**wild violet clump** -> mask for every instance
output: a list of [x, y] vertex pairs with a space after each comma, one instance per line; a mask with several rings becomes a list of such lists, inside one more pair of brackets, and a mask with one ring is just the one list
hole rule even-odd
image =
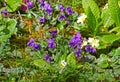
[[44, 0], [38, 0], [37, 3], [38, 3], [39, 11], [40, 12], [38, 16], [39, 16], [39, 22], [43, 25], [44, 29], [49, 29], [47, 28], [54, 27], [59, 28], [59, 24], [63, 25], [63, 26], [71, 24], [72, 21], [73, 23], [73, 20], [72, 19], [74, 14], [75, 14], [71, 7], [67, 6], [69, 7], [66, 7], [61, 4], [56, 5], [54, 4], [51, 5], [51, 4]]
[[[47, 45], [44, 47], [44, 50], [46, 53], [45, 55], [44, 58], [47, 62], [50, 62], [51, 61], [50, 55], [49, 53], [51, 48], [53, 51], [56, 48], [57, 45], [55, 41], [55, 39], [57, 37], [57, 30], [54, 30], [54, 31], [49, 31], [50, 38], [49, 39], [46, 39], [46, 43]], [[27, 44], [27, 46], [31, 47], [33, 51], [40, 51], [41, 50], [41, 48], [43, 48], [43, 47], [40, 46], [40, 44], [39, 43], [36, 43], [32, 37]], [[51, 53], [51, 55], [55, 53]], [[40, 48], [40, 47], [42, 47]]]
[[[67, 40], [69, 44], [64, 44], [64, 46], [68, 46], [70, 49], [68, 53], [74, 53], [77, 59], [78, 58], [82, 58], [89, 59], [89, 57], [87, 56], [92, 55], [95, 53], [96, 53], [97, 50], [96, 49], [99, 45], [99, 40], [97, 39], [92, 38], [88, 38], [88, 40], [83, 38], [81, 34], [78, 32], [76, 32], [76, 34], [72, 36], [71, 40], [69, 40], [71, 41]], [[47, 45], [46, 46], [45, 50], [46, 54], [45, 53], [44, 58], [47, 62], [51, 62], [49, 61], [54, 60], [54, 57], [51, 57], [54, 55], [55, 57], [58, 52], [54, 51], [56, 52], [53, 51], [58, 49], [57, 45], [58, 47], [59, 43], [56, 42], [56, 38], [58, 38], [58, 35], [57, 30], [52, 30], [54, 31], [49, 31], [50, 38], [46, 40]], [[29, 42], [26, 44], [31, 47], [32, 47], [33, 50], [40, 50], [41, 52], [40, 48], [40, 44], [36, 43], [35, 43], [33, 38], [31, 38]], [[65, 49], [64, 51], [66, 51]]]
[[94, 54], [96, 52], [96, 48], [92, 45], [97, 45], [98, 48], [99, 44], [99, 40], [93, 38], [91, 39], [96, 41], [92, 41], [90, 40], [91, 38], [88, 39], [88, 41], [83, 39], [80, 33], [78, 32], [76, 32], [76, 33], [71, 39], [69, 43], [69, 45], [74, 51], [74, 55], [75, 53], [76, 57], [81, 57], [82, 54], [86, 59], [87, 56], [87, 60], [88, 59], [87, 55], [92, 54]]
[[40, 44], [36, 43], [35, 42], [33, 38], [31, 38], [27, 44], [27, 46], [33, 47], [32, 48], [32, 50], [40, 50]]

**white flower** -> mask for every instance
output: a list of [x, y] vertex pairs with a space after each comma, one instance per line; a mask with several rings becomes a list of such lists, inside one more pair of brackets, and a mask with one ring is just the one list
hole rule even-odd
[[89, 42], [91, 46], [94, 47], [98, 47], [99, 45], [99, 40], [97, 39], [92, 38], [88, 38], [88, 44]]
[[87, 45], [89, 43], [85, 40], [83, 40], [81, 47], [81, 48]]
[[67, 64], [68, 63], [64, 61], [66, 60], [62, 60], [61, 63], [61, 68], [64, 69]]
[[81, 23], [83, 25], [85, 20], [87, 17], [83, 12], [80, 17], [76, 18], [78, 19], [77, 22], [77, 23]]
[[103, 9], [107, 9], [108, 7], [108, 3], [106, 3], [104, 7], [103, 8]]

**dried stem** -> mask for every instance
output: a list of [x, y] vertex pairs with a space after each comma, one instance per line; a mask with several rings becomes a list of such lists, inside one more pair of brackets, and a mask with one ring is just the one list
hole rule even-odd
[[22, 21], [23, 21], [22, 17], [19, 11], [18, 12], [19, 16]]

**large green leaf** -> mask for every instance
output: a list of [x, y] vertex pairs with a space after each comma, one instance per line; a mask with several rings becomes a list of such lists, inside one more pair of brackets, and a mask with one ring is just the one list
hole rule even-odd
[[112, 19], [109, 13], [109, 10], [107, 9], [103, 9], [101, 16], [103, 22], [103, 26], [106, 28], [107, 27], [108, 28], [112, 25], [114, 24], [114, 20]]
[[100, 27], [102, 23], [100, 21], [100, 12], [99, 8], [95, 2], [94, 0], [82, 0], [82, 5], [86, 14], [87, 14], [88, 24], [90, 28], [91, 32], [94, 36], [98, 33], [99, 29], [99, 27]]
[[100, 13], [99, 8], [95, 2], [94, 0], [82, 0], [82, 5], [86, 13], [88, 12], [88, 8], [89, 6], [93, 14], [97, 20], [100, 18]]
[[22, 4], [22, 0], [7, 0], [7, 8], [9, 12], [13, 12]]
[[88, 25], [92, 33], [94, 33], [94, 29], [95, 30], [94, 28], [96, 27], [96, 21], [95, 17], [92, 12], [90, 8], [91, 7], [88, 7], [87, 11], [86, 15], [87, 13]]
[[108, 34], [110, 35], [105, 35], [100, 39], [105, 43], [113, 43], [115, 41], [120, 39], [120, 33], [119, 35], [113, 34]]
[[120, 27], [120, 8], [118, 4], [118, 0], [108, 0], [108, 6], [110, 14], [110, 15], [113, 19], [118, 27], [119, 25]]

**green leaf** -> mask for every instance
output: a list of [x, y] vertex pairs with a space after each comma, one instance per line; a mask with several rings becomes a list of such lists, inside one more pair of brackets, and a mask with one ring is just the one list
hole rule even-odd
[[100, 43], [99, 41], [100, 44], [98, 48], [99, 49], [105, 49], [107, 46], [105, 43], [101, 41]]
[[82, 64], [78, 64], [77, 67], [79, 69], [83, 67], [83, 65]]
[[2, 63], [0, 63], [0, 69], [2, 69], [4, 67]]
[[0, 34], [0, 42], [2, 42], [6, 40], [11, 37], [11, 35], [16, 33], [17, 31], [16, 25], [17, 23], [15, 19], [8, 19], [6, 22], [5, 20], [6, 26], [3, 27], [9, 31], [4, 31], [4, 30], [3, 28], [3, 32], [6, 32], [4, 34]]
[[85, 11], [86, 14], [88, 12], [88, 8], [89, 6], [91, 10], [97, 21], [100, 17], [100, 13], [99, 8], [95, 2], [94, 0], [82, 0], [82, 5]]
[[76, 58], [74, 54], [72, 53], [68, 55], [67, 58], [67, 63], [70, 65], [74, 65], [72, 66], [76, 65]]
[[7, 0], [7, 9], [9, 12], [13, 12], [22, 4], [22, 0]]
[[45, 61], [46, 60], [40, 59], [36, 59], [38, 60], [34, 60], [34, 64], [39, 67], [42, 68], [46, 67], [50, 67], [50, 64]]
[[100, 21], [100, 12], [99, 8], [95, 2], [94, 0], [82, 0], [82, 4], [85, 12], [87, 14], [88, 24], [90, 28], [91, 32], [94, 36], [98, 33], [99, 29], [99, 27], [100, 27], [102, 23]]
[[59, 33], [63, 30], [64, 26], [65, 24], [66, 26], [66, 21], [64, 20], [65, 21], [60, 21], [60, 24], [57, 25], [57, 29]]
[[87, 13], [88, 25], [92, 33], [94, 33], [94, 32], [96, 25], [96, 21], [95, 17], [92, 12], [90, 8], [91, 7], [88, 7], [87, 11], [86, 15]]
[[108, 28], [112, 25], [114, 24], [114, 20], [112, 19], [109, 13], [109, 10], [108, 9], [104, 9], [102, 12], [101, 17], [103, 22], [103, 26], [106, 28]]
[[105, 43], [113, 43], [115, 41], [120, 39], [120, 34], [118, 35], [112, 34], [108, 34], [110, 35], [105, 35], [100, 39]]
[[18, 22], [14, 19], [11, 19], [7, 22], [8, 26], [9, 31], [10, 29], [10, 34], [13, 34], [17, 32], [17, 28], [15, 28], [17, 23]]
[[103, 54], [102, 55], [101, 53], [100, 58], [97, 59], [97, 65], [102, 68], [107, 68], [109, 65], [107, 60], [108, 60], [107, 56]]
[[109, 31], [110, 33], [113, 32], [117, 32], [119, 35], [120, 31], [120, 26], [116, 27], [113, 28], [113, 29]]
[[120, 47], [118, 48], [117, 48], [114, 55], [116, 56], [120, 56]]
[[114, 57], [119, 56], [120, 56], [120, 47], [116, 48], [118, 49], [113, 50], [108, 54], [111, 56], [116, 56]]
[[61, 32], [64, 27], [63, 25], [59, 24], [58, 23], [57, 28], [58, 32]]
[[12, 36], [9, 34], [8, 35], [4, 35], [0, 36], [0, 43], [6, 40]]
[[116, 69], [114, 69], [114, 74], [117, 78], [120, 74], [120, 68]]
[[110, 14], [110, 15], [115, 22], [117, 26], [120, 26], [120, 8], [118, 4], [118, 0], [108, 0], [108, 6]]
[[2, 14], [0, 14], [0, 21], [2, 18]]

